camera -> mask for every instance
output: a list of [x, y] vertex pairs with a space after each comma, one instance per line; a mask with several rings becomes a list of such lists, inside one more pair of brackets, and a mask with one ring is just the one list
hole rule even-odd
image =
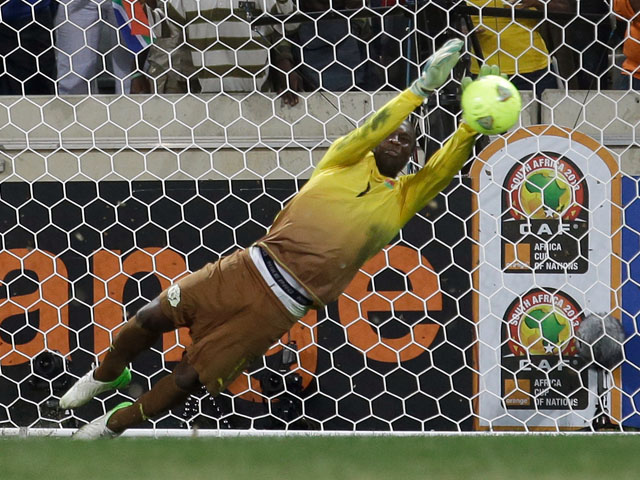
[[65, 390], [68, 386], [68, 376], [63, 374], [68, 370], [68, 363], [58, 351], [43, 351], [31, 360], [31, 364], [33, 375], [28, 379], [28, 383], [34, 390], [45, 391], [56, 394]]

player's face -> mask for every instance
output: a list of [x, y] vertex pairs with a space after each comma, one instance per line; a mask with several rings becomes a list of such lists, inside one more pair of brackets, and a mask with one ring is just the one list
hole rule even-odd
[[407, 163], [413, 151], [415, 144], [415, 133], [411, 123], [405, 122], [397, 129], [377, 146], [373, 151], [378, 169], [381, 174], [390, 177], [395, 177]]

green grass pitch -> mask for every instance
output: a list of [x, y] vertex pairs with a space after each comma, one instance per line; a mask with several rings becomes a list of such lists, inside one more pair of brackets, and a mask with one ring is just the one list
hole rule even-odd
[[279, 437], [169, 438], [124, 438], [91, 442], [74, 441], [68, 438], [30, 438], [0, 437], [0, 479], [5, 480], [105, 480], [188, 480], [249, 479], [253, 480], [370, 479], [537, 479], [640, 479], [640, 435], [599, 435], [433, 436], [317, 437], [297, 436]]

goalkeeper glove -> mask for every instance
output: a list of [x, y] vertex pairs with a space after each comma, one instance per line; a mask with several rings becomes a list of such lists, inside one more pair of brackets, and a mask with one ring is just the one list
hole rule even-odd
[[[478, 76], [479, 78], [483, 76], [492, 75], [501, 76], [506, 79], [507, 75], [501, 73], [498, 65], [485, 65], [487, 64], [481, 66]], [[461, 81], [461, 85], [463, 92], [467, 87], [468, 85], [472, 83], [473, 79], [469, 77], [464, 77]]]
[[412, 92], [419, 96], [428, 97], [432, 91], [440, 87], [445, 83], [449, 76], [451, 71], [457, 63], [460, 56], [460, 51], [465, 43], [459, 39], [452, 39], [448, 41], [439, 49], [430, 56], [425, 65], [421, 76], [413, 82], [410, 88]]

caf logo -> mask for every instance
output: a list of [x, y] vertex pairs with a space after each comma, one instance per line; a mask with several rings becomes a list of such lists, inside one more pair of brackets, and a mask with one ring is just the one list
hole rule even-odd
[[573, 338], [573, 333], [584, 317], [580, 308], [573, 298], [561, 291], [547, 290], [536, 288], [513, 301], [508, 308], [504, 317], [506, 327], [503, 331], [510, 353], [516, 356], [533, 355], [556, 355], [560, 353], [569, 356], [575, 356], [577, 351]]
[[510, 214], [516, 220], [530, 219], [545, 220], [574, 220], [580, 213], [585, 200], [585, 180], [576, 165], [568, 159], [551, 152], [546, 152], [535, 154], [514, 167], [509, 173], [506, 184], [510, 202]]

